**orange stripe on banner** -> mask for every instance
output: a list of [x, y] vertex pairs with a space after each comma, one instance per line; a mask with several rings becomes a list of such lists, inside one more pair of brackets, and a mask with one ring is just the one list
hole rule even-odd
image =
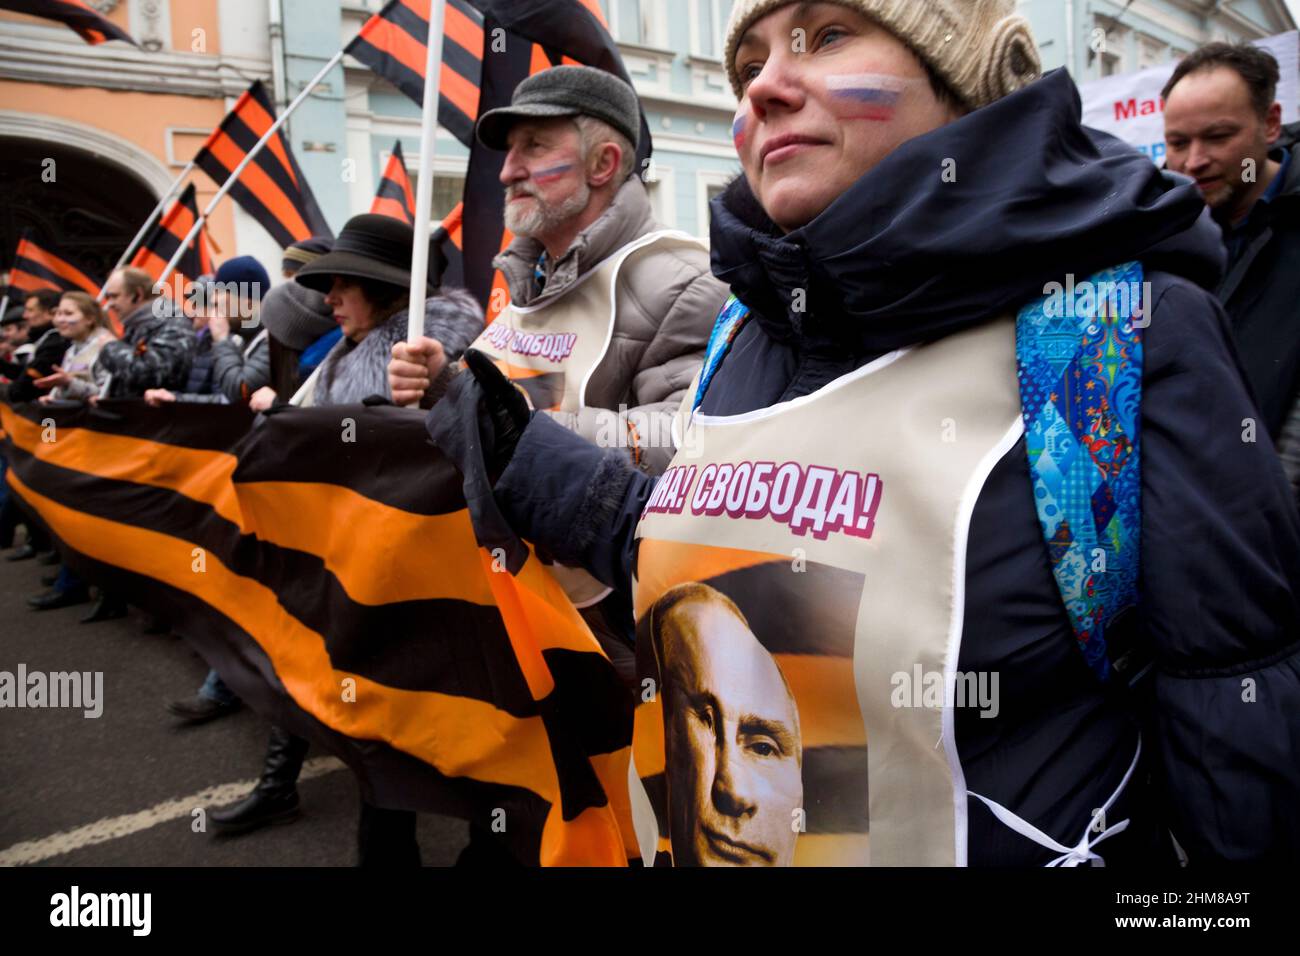
[[10, 270], [8, 281], [10, 286], [24, 292], [33, 292], [45, 289], [59, 291], [60, 287], [51, 280], [28, 273], [20, 268], [15, 267]]
[[377, 196], [370, 210], [370, 214], [384, 215], [412, 225], [414, 220], [409, 216], [408, 210], [401, 202], [385, 196]]
[[869, 834], [861, 833], [827, 834], [801, 833], [796, 841], [793, 865], [797, 867], [860, 867], [870, 865], [870, 847]]
[[550, 60], [542, 46], [537, 44], [533, 44], [531, 50], [531, 57], [529, 71], [530, 75], [552, 68], [552, 64]]
[[805, 749], [820, 747], [867, 747], [867, 736], [859, 708], [852, 658], [812, 655], [776, 654], [775, 658], [793, 693], [799, 713], [802, 744]]
[[593, 755], [589, 759], [606, 794], [620, 833], [622, 834], [625, 859], [633, 859], [641, 856], [636, 836], [629, 787], [630, 748], [626, 747], [610, 754]]
[[[240, 180], [294, 237], [298, 240], [309, 238], [312, 232], [292, 202], [257, 163], [253, 162], [247, 166], [241, 174]], [[211, 152], [226, 169], [233, 171], [245, 155], [244, 151], [227, 136], [223, 136], [213, 143]]]
[[[257, 98], [250, 98], [244, 109], [239, 116], [259, 140], [274, 123], [274, 117]], [[281, 135], [277, 132], [265, 145], [264, 151], [270, 151], [277, 159], [289, 180], [300, 187], [285, 149]], [[262, 153], [255, 162], [259, 162], [264, 154]]]
[[[280, 547], [303, 551], [321, 557], [352, 600], [369, 606], [420, 600], [454, 599], [491, 607], [494, 595], [477, 563], [442, 561], [434, 574], [423, 560], [394, 560], [394, 556], [429, 554], [435, 546], [463, 556], [478, 551], [470, 516], [466, 509], [439, 516], [418, 515], [372, 500], [348, 488], [336, 485], [288, 482], [239, 482], [233, 487], [244, 522], [243, 530]], [[328, 516], [328, 520], [308, 520], [306, 516]]]
[[426, 44], [413, 38], [401, 28], [387, 20], [378, 19], [373, 33], [368, 39], [375, 47], [395, 59], [420, 77], [424, 77], [426, 54]]
[[645, 779], [665, 772], [666, 751], [664, 733], [662, 697], [657, 690], [653, 700], [638, 704], [634, 714], [633, 759], [638, 777]]
[[638, 569], [653, 569], [652, 573], [637, 578], [635, 617], [639, 620], [643, 617], [652, 601], [674, 586], [689, 582], [704, 582], [730, 572], [769, 563], [787, 562], [789, 557], [769, 553], [725, 548], [657, 539], [643, 539], [640, 545], [641, 555], [638, 561]]
[[[454, 41], [477, 59], [481, 60], [484, 43], [483, 27], [450, 3], [446, 3], [444, 17], [444, 36]], [[427, 20], [428, 5], [424, 5], [426, 13], [420, 14]]]
[[[221, 137], [226, 135], [220, 123], [208, 137], [200, 148], [200, 153], [206, 150], [210, 151], [214, 143]], [[239, 97], [231, 111], [234, 114], [240, 114], [246, 102], [251, 99], [251, 91], [245, 90]]]
[[0, 405], [0, 417], [15, 444], [40, 461], [110, 480], [126, 481], [167, 489], [210, 506], [226, 520], [240, 525], [239, 505], [230, 479], [237, 464], [235, 456], [226, 453], [198, 450], [73, 427], [58, 428], [53, 442], [42, 441], [42, 427], [14, 413], [9, 407]]
[[540, 851], [541, 866], [550, 867], [573, 866], [595, 866], [618, 867], [627, 865], [627, 859], [615, 816], [609, 807], [588, 808], [572, 821], [563, 821], [560, 804], [556, 803], [551, 808], [543, 829]]
[[37, 245], [29, 240], [20, 240], [18, 248], [15, 253], [15, 260], [27, 259], [40, 265], [91, 294], [97, 294], [99, 287], [90, 277], [63, 259]]
[[[356, 739], [381, 740], [432, 765], [444, 774], [528, 789], [554, 804], [559, 799], [558, 783], [546, 731], [540, 717], [517, 719], [485, 702], [469, 698], [396, 689], [332, 667], [322, 636], [287, 613], [272, 590], [255, 580], [234, 573], [209, 552], [202, 576], [193, 570], [192, 542], [77, 512], [40, 495], [11, 473], [10, 483], [69, 547], [94, 559], [160, 581], [201, 599], [250, 634], [268, 655], [278, 677], [298, 705], [332, 729]], [[344, 702], [340, 689], [347, 678], [356, 682], [355, 702]]]
[[480, 88], [448, 65], [443, 64], [440, 73], [440, 85], [439, 94], [454, 104], [458, 109], [472, 120], [477, 116], [480, 92]]

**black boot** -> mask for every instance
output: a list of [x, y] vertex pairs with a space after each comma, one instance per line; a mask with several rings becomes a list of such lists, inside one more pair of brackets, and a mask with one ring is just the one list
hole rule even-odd
[[90, 598], [88, 589], [83, 585], [62, 591], [51, 590], [41, 595], [27, 598], [27, 603], [35, 610], [42, 611], [72, 606], [88, 602]]
[[290, 822], [299, 815], [299, 797], [295, 786], [308, 748], [308, 742], [273, 724], [260, 780], [253, 791], [239, 803], [226, 808], [210, 811], [208, 817], [218, 831], [226, 833], [247, 832], [269, 824]]
[[100, 597], [89, 613], [79, 621], [83, 624], [93, 623], [126, 617], [128, 613], [128, 606], [122, 599], [109, 592], [101, 589]]

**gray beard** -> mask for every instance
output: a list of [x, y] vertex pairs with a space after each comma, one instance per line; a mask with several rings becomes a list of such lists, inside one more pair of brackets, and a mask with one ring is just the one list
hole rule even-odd
[[548, 204], [538, 196], [533, 195], [535, 205], [527, 211], [519, 211], [507, 202], [505, 213], [505, 227], [518, 236], [533, 238], [551, 231], [584, 211], [590, 200], [590, 189], [584, 181], [577, 193], [557, 205]]

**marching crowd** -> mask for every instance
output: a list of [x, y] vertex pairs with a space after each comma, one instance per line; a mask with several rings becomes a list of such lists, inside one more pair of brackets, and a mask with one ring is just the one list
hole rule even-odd
[[[892, 467], [933, 495], [906, 499], [899, 482], [886, 480], [880, 522], [915, 522], [907, 545], [956, 582], [956, 591], [899, 592], [907, 613], [892, 616], [917, 655], [942, 657], [958, 634], [960, 670], [1001, 672], [1004, 700], [996, 720], [957, 713], [937, 770], [916, 771], [915, 794], [940, 793], [947, 817], [917, 798], [913, 821], [896, 821], [873, 797], [872, 836], [893, 826], [957, 829], [955, 859], [978, 865], [1294, 858], [1300, 845], [1300, 165], [1295, 130], [1282, 128], [1275, 61], [1254, 47], [1212, 44], [1185, 58], [1165, 90], [1169, 169], [1080, 124], [1078, 92], [1064, 70], [1042, 75], [1031, 35], [1011, 0], [744, 0], [734, 4], [724, 63], [741, 105], [734, 128], [741, 173], [714, 203], [708, 245], [658, 224], [634, 165], [641, 116], [636, 92], [612, 74], [557, 66], [520, 83], [510, 106], [483, 115], [475, 134], [503, 153], [507, 227], [515, 236], [495, 262], [511, 294], [495, 325], [511, 335], [488, 335], [481, 306], [466, 291], [443, 285], [433, 248], [423, 336], [408, 343], [406, 308], [414, 232], [398, 219], [360, 214], [335, 239], [288, 247], [274, 285], [264, 267], [248, 256], [198, 279], [198, 306], [157, 296], [150, 275], [128, 266], [109, 277], [102, 306], [83, 292], [36, 292], [0, 319], [8, 401], [351, 405], [375, 395], [428, 411], [428, 432], [467, 476], [488, 481], [503, 515], [525, 539], [551, 554], [558, 577], [627, 686], [638, 687], [633, 597], [653, 577], [637, 544], [657, 531], [650, 503], [677, 450], [648, 436], [672, 435], [716, 455], [878, 467], [855, 456], [887, 448]], [[1149, 292], [1113, 340], [1122, 358], [1141, 357], [1129, 379], [1099, 373], [1106, 359], [1075, 356], [1101, 409], [1051, 420], [1078, 441], [1108, 429], [1106, 513], [1044, 478], [1060, 508], [1107, 525], [1114, 513], [1131, 516], [1102, 545], [1117, 563], [1132, 562], [1129, 592], [1097, 598], [1089, 585], [1069, 591], [1040, 480], [1053, 452], [1031, 429], [1003, 433], [1032, 395], [1058, 397], [1028, 358], [1026, 310], [1045, 295], [1046, 284], [1138, 262]], [[699, 799], [702, 831], [712, 836], [691, 846], [673, 811], [672, 854], [680, 861], [767, 859], [747, 836], [760, 798], [745, 760], [755, 760], [732, 717], [685, 707], [664, 729], [669, 756], [696, 744], [704, 720], [713, 782]], [[209, 816], [218, 830], [241, 831], [294, 818], [306, 741], [272, 727], [262, 776], [254, 792]], [[955, 387], [981, 454], [964, 464], [938, 454], [908, 417], [871, 408], [924, 408], [925, 397]], [[358, 856], [363, 863], [418, 864], [413, 814], [362, 805]], [[1, 489], [0, 547], [26, 523], [24, 544], [5, 557], [58, 564], [53, 542]], [[241, 705], [217, 672], [169, 708], [184, 721], [219, 719]], [[66, 567], [30, 603], [36, 611], [90, 602], [90, 584]], [[745, 543], [741, 525], [713, 511], [664, 533]], [[475, 824], [464, 862], [507, 862]], [[87, 623], [127, 613], [102, 592]], [[1119, 380], [1141, 395], [1140, 423], [1128, 419]], [[466, 441], [463, 421], [485, 408], [480, 445]], [[747, 486], [776, 512], [779, 483]], [[1265, 703], [1242, 704], [1243, 678], [1258, 682]], [[1094, 807], [1125, 824], [1092, 829]], [[952, 539], [953, 516], [965, 514], [969, 531]], [[859, 654], [871, 653], [867, 626], [858, 632]]]

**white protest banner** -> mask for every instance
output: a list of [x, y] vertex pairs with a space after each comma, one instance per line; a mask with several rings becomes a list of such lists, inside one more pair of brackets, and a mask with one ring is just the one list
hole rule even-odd
[[[1084, 124], [1111, 133], [1150, 157], [1157, 165], [1164, 164], [1165, 152], [1162, 90], [1176, 67], [1170, 63], [1148, 69], [1109, 77], [1080, 85]], [[1283, 123], [1289, 123], [1300, 119], [1300, 32], [1292, 31], [1259, 41], [1255, 44], [1267, 50], [1278, 59], [1281, 74], [1277, 96], [1283, 107]]]

